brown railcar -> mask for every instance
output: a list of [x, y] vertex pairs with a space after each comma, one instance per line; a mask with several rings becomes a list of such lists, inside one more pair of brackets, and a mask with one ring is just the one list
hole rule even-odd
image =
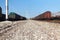
[[51, 12], [50, 11], [46, 11], [48, 12], [43, 12], [45, 13], [41, 14], [34, 18], [32, 19], [41, 20], [47, 20], [51, 19]]
[[48, 11], [46, 12], [41, 15], [42, 17], [42, 19], [51, 19], [51, 13], [52, 12]]

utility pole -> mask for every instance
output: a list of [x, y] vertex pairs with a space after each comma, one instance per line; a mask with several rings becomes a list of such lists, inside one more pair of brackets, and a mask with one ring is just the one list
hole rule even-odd
[[6, 20], [8, 20], [8, 0], [6, 0]]

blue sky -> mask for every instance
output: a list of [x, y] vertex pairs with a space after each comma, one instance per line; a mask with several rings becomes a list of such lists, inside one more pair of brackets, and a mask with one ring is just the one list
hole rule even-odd
[[[9, 0], [9, 12], [15, 12], [20, 15], [27, 17], [27, 18], [34, 17], [46, 11], [56, 12], [60, 11], [60, 0]], [[5, 12], [5, 0], [0, 0], [0, 6], [2, 7], [3, 11], [4, 14]]]

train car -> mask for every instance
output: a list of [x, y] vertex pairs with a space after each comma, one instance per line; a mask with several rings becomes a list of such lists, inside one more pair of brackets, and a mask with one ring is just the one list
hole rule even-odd
[[45, 12], [39, 15], [32, 19], [41, 20], [47, 20], [51, 19], [51, 13], [52, 12], [49, 11]]
[[0, 6], [0, 18], [2, 18], [2, 8]]
[[51, 13], [52, 12], [48, 11], [46, 12], [41, 15], [42, 17], [42, 19], [51, 19]]
[[6, 15], [4, 14], [2, 14], [2, 21], [5, 21], [6, 19]]
[[0, 6], [0, 21], [5, 21], [5, 14], [2, 14], [2, 8]]
[[13, 12], [12, 11], [9, 15], [9, 20], [13, 21], [16, 20], [26, 20], [26, 18], [17, 14]]
[[60, 16], [53, 16], [55, 17], [51, 17], [51, 20], [60, 20]]

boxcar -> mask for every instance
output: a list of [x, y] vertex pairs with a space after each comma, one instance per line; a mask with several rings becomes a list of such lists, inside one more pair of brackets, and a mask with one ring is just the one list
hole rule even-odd
[[52, 12], [48, 11], [46, 12], [41, 15], [43, 19], [51, 19], [51, 13]]
[[51, 19], [51, 13], [52, 12], [49, 11], [45, 12], [39, 15], [32, 19], [41, 20], [45, 20], [49, 19], [47, 20]]

